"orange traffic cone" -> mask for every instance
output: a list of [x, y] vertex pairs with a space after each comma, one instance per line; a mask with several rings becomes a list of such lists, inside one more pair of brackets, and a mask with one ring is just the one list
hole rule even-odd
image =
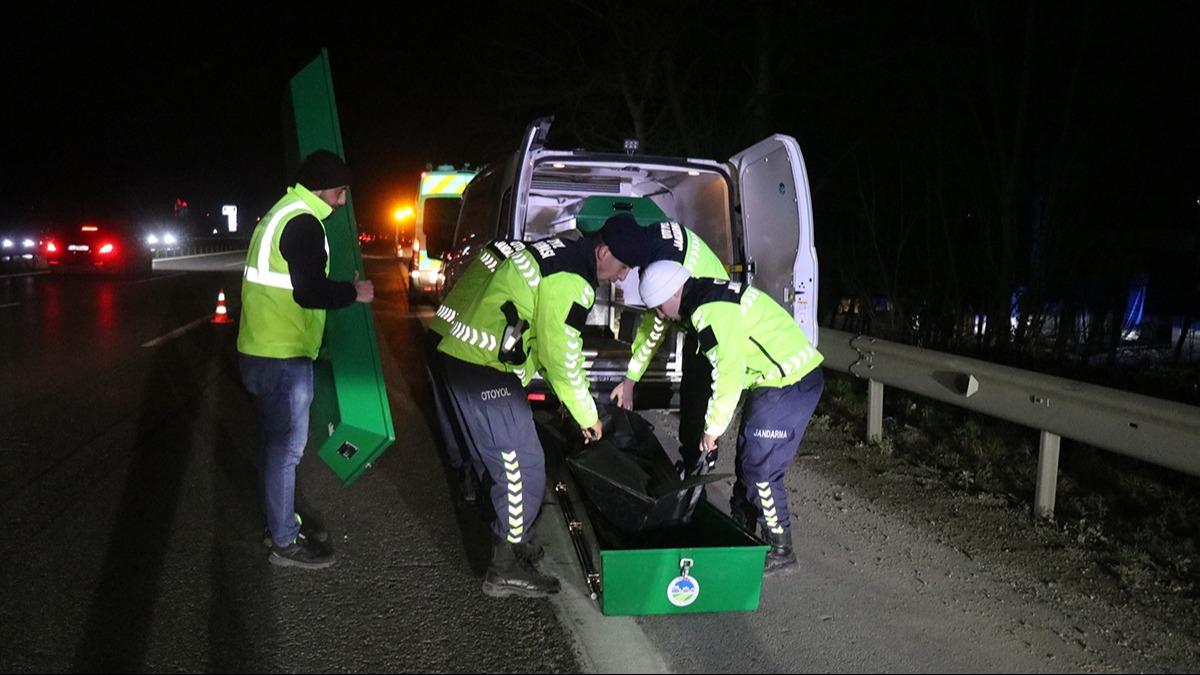
[[219, 324], [223, 324], [234, 323], [234, 322], [228, 313], [225, 302], [226, 302], [224, 291], [222, 289], [219, 293], [214, 316], [210, 323]]

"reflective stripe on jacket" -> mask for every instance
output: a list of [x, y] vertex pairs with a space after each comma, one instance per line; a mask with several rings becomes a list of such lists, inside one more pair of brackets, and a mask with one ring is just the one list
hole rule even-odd
[[430, 328], [444, 337], [437, 349], [463, 361], [516, 374], [526, 386], [539, 371], [580, 426], [591, 426], [598, 418], [595, 405], [590, 393], [584, 365], [582, 331], [595, 300], [595, 263], [592, 243], [572, 232], [562, 236], [533, 243], [498, 241], [485, 246], [470, 264], [437, 311]]
[[801, 328], [787, 311], [766, 294], [742, 284], [694, 278], [686, 283], [680, 314], [697, 335], [699, 348], [712, 365], [712, 392], [705, 416], [705, 434], [719, 436], [728, 428], [743, 390], [764, 387], [783, 387], [797, 382], [819, 365], [824, 358], [811, 344]]
[[[686, 242], [681, 263], [689, 272], [693, 278], [729, 279], [727, 270], [718, 258], [698, 234], [671, 221], [650, 227], [663, 227], [663, 236], [677, 236], [682, 241]], [[632, 356], [628, 366], [626, 377], [636, 382], [640, 380], [663, 341], [667, 332], [668, 322], [658, 317], [656, 313], [648, 310], [644, 313], [634, 338], [631, 350]]]

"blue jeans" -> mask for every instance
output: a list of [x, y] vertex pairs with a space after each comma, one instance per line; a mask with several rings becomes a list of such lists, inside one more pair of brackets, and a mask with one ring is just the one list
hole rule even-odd
[[264, 444], [258, 462], [262, 484], [263, 504], [273, 544], [284, 548], [295, 540], [299, 532], [294, 506], [296, 468], [302, 457], [307, 441], [310, 405], [313, 398], [313, 361], [305, 357], [278, 359], [239, 354], [239, 363], [244, 385], [256, 400]]

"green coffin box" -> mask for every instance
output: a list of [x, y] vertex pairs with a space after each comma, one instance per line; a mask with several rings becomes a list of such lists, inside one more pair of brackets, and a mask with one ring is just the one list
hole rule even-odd
[[[312, 439], [321, 444], [317, 452], [346, 486], [353, 481], [396, 439], [383, 376], [374, 320], [369, 304], [355, 303], [349, 307], [327, 312], [323, 347], [314, 366], [314, 400], [311, 411]], [[289, 112], [284, 115], [286, 123], [291, 123], [294, 155], [289, 158], [294, 173], [303, 157], [318, 149], [326, 149], [344, 157], [343, 148], [327, 54], [323, 52], [291, 80], [288, 100]], [[323, 222], [330, 247], [330, 278], [350, 281], [356, 272], [365, 277], [351, 201]]]
[[585, 199], [576, 217], [576, 227], [581, 231], [587, 233], [599, 230], [609, 217], [623, 212], [631, 214], [640, 225], [645, 226], [669, 219], [660, 207], [647, 197], [628, 197], [590, 196]]
[[658, 531], [638, 543], [619, 548], [606, 547], [603, 541], [599, 542], [601, 565], [601, 607], [604, 615], [640, 615], [740, 611], [756, 611], [759, 605], [763, 567], [768, 547], [740, 528], [726, 515], [702, 500], [697, 506], [690, 524]]
[[[764, 562], [769, 547], [701, 497], [687, 523], [677, 522], [683, 511], [658, 509], [664, 499], [671, 499], [675, 486], [665, 490], [638, 486], [645, 480], [655, 484], [662, 469], [658, 462], [669, 462], [649, 425], [635, 413], [619, 411], [601, 408], [607, 442], [619, 448], [626, 461], [612, 461], [613, 455], [587, 457], [575, 428], [554, 410], [541, 409], [533, 416], [546, 457], [547, 473], [579, 563], [581, 575], [591, 598], [597, 600], [604, 615], [640, 615], [756, 611], [759, 605]], [[617, 422], [622, 416], [630, 419], [629, 425]], [[631, 511], [636, 517], [623, 518]], [[650, 519], [662, 524], [649, 525]]]

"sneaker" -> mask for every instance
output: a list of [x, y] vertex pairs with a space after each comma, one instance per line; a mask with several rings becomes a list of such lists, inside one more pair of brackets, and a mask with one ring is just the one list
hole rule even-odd
[[303, 534], [299, 534], [294, 542], [285, 547], [272, 546], [269, 562], [278, 566], [288, 566], [309, 569], [321, 569], [333, 565], [336, 559], [332, 550], [315, 542], [308, 540]]
[[[309, 539], [317, 542], [324, 543], [328, 541], [329, 537], [328, 531], [315, 525], [306, 525], [299, 513], [294, 513], [295, 517], [300, 527], [300, 531]], [[273, 546], [273, 542], [270, 531], [268, 527], [264, 527], [263, 534], [263, 546], [269, 548]]]

